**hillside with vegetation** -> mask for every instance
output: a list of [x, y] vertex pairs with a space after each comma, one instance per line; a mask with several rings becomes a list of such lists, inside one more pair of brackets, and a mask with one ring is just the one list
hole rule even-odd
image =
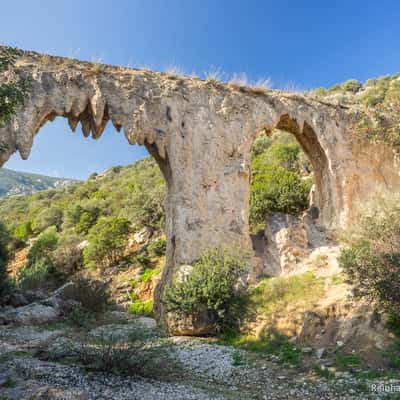
[[0, 197], [10, 197], [18, 195], [28, 195], [39, 191], [48, 190], [46, 189], [61, 187], [73, 184], [77, 180], [45, 176], [44, 175], [15, 171], [4, 168], [0, 169]]
[[[84, 270], [97, 270], [103, 274], [120, 264], [141, 266], [146, 275], [159, 274], [161, 265], [156, 259], [153, 264], [148, 258], [148, 250], [137, 252], [137, 248], [127, 245], [134, 235], [144, 229], [153, 238], [158, 238], [149, 248], [154, 256], [162, 256], [165, 249], [164, 229], [165, 217], [164, 203], [165, 195], [165, 183], [158, 166], [152, 158], [146, 158], [129, 166], [112, 168], [100, 175], [94, 174], [85, 182], [77, 182], [73, 185], [55, 188], [30, 195], [0, 200], [0, 220], [5, 226], [11, 239], [9, 247], [12, 253], [28, 251], [26, 264], [18, 270], [17, 284], [24, 286], [39, 285], [51, 278], [68, 279], [71, 274]], [[292, 135], [277, 131], [272, 137], [262, 133], [255, 142], [253, 154], [253, 176], [251, 194], [251, 225], [253, 230], [262, 225], [266, 215], [276, 212], [298, 213], [308, 207], [308, 195], [312, 182], [311, 166]], [[150, 269], [152, 265], [156, 265], [155, 271]], [[83, 243], [84, 248], [78, 248]]]

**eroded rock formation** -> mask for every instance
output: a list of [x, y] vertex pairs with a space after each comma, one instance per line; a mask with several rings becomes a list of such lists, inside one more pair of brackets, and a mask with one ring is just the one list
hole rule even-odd
[[400, 184], [395, 157], [391, 149], [375, 146], [353, 146], [349, 110], [315, 100], [306, 96], [270, 90], [263, 91], [194, 78], [149, 71], [109, 66], [27, 52], [23, 52], [15, 70], [7, 74], [31, 75], [33, 79], [31, 94], [10, 125], [0, 129], [0, 166], [15, 152], [19, 151], [23, 159], [28, 158], [35, 136], [44, 124], [58, 116], [67, 117], [72, 131], [80, 124], [84, 135], [99, 138], [109, 120], [119, 132], [122, 128], [129, 143], [145, 145], [158, 162], [166, 180], [168, 193], [166, 206], [167, 216], [166, 234], [168, 239], [167, 262], [160, 288], [172, 277], [174, 265], [190, 264], [204, 248], [218, 245], [235, 246], [249, 252], [251, 248], [248, 223], [251, 146], [259, 130], [283, 129], [293, 133], [309, 157], [315, 171], [316, 187], [315, 206], [319, 208], [319, 223], [326, 225], [341, 225], [350, 217], [354, 203], [365, 198], [382, 185], [391, 188]]

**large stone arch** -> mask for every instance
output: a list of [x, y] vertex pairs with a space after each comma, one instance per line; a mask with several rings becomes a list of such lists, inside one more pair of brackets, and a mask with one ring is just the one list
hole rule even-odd
[[[320, 209], [319, 223], [333, 227], [345, 224], [351, 217], [353, 205], [384, 185], [388, 188], [398, 187], [400, 182], [395, 155], [392, 150], [379, 146], [353, 145], [349, 110], [317, 101], [307, 96], [274, 91], [261, 91], [187, 77], [182, 77], [156, 72], [108, 66], [28, 52], [23, 52], [14, 73], [21, 75], [28, 74], [33, 78], [31, 94], [10, 125], [0, 129], [0, 166], [17, 150], [25, 160], [29, 156], [34, 137], [45, 122], [59, 116], [67, 117], [72, 130], [80, 121], [84, 136], [100, 137], [108, 121], [124, 133], [129, 143], [145, 145], [158, 162], [167, 182], [167, 263], [156, 297], [157, 305], [163, 287], [180, 265], [193, 263], [203, 248], [221, 245], [251, 251], [248, 220], [249, 204], [251, 146], [259, 129], [282, 128], [294, 134], [308, 155], [317, 173], [317, 205]], [[159, 316], [164, 311], [158, 307]]]

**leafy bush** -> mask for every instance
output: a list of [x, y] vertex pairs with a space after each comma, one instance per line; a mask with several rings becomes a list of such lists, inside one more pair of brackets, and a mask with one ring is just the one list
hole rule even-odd
[[79, 244], [83, 241], [79, 236], [73, 235], [64, 235], [60, 237], [58, 244], [59, 243], [54, 252], [53, 255], [54, 264], [58, 271], [65, 276], [68, 276], [80, 270], [83, 266], [83, 251], [79, 248]]
[[385, 194], [372, 201], [360, 210], [357, 222], [343, 235], [343, 239], [347, 242], [348, 246], [341, 251], [339, 261], [347, 276], [347, 282], [352, 285], [355, 296], [366, 298], [372, 301], [377, 300], [387, 310], [395, 314], [400, 313], [400, 208], [399, 194]]
[[[23, 78], [0, 84], [0, 126], [3, 126], [10, 122], [18, 107], [24, 104], [24, 101], [30, 91], [31, 85], [31, 80], [29, 76], [28, 78]], [[15, 64], [19, 55], [19, 50], [9, 47], [3, 47], [0, 51], [0, 73], [4, 72], [12, 68]]]
[[28, 260], [28, 265], [32, 265], [38, 262], [45, 262], [52, 265], [51, 253], [55, 250], [58, 242], [58, 235], [54, 227], [52, 227], [47, 229], [39, 235], [37, 239], [32, 246], [27, 256]]
[[362, 88], [362, 84], [359, 81], [355, 80], [348, 80], [341, 85], [343, 90], [351, 92], [356, 93]]
[[49, 264], [46, 260], [42, 259], [38, 259], [31, 264], [27, 265], [19, 270], [17, 277], [18, 286], [24, 290], [31, 290], [51, 286], [51, 278], [54, 272], [54, 268], [52, 264]]
[[146, 268], [142, 275], [140, 276], [139, 280], [142, 282], [146, 283], [150, 282], [153, 276], [158, 274], [162, 271], [158, 268], [153, 269], [149, 268]]
[[84, 250], [84, 259], [85, 265], [95, 267], [99, 266], [103, 268], [114, 265], [120, 261], [123, 256], [129, 232], [129, 221], [120, 217], [102, 217], [90, 230], [88, 236], [89, 244]]
[[166, 247], [167, 243], [165, 238], [160, 238], [154, 241], [153, 241], [148, 245], [147, 250], [150, 255], [155, 257], [159, 257], [165, 255], [166, 251]]
[[167, 311], [182, 313], [186, 315], [201, 315], [206, 314], [217, 330], [220, 331], [230, 328], [236, 323], [240, 309], [241, 302], [241, 298], [235, 289], [240, 277], [246, 272], [246, 264], [244, 258], [240, 256], [231, 254], [226, 251], [219, 248], [215, 248], [203, 251], [199, 260], [194, 263], [192, 272], [188, 275], [177, 278], [165, 288], [162, 300], [166, 307]]
[[132, 314], [139, 315], [151, 315], [153, 311], [153, 307], [154, 303], [153, 300], [149, 300], [145, 301], [135, 300], [129, 307], [128, 311]]
[[155, 348], [146, 345], [156, 334], [144, 326], [138, 325], [137, 329], [131, 331], [128, 337], [117, 334], [107, 334], [105, 331], [98, 335], [88, 334], [80, 338], [80, 344], [71, 344], [69, 351], [74, 355], [88, 368], [109, 373], [124, 374], [138, 374], [148, 376], [159, 376], [160, 372], [160, 357], [165, 369], [165, 361], [167, 357], [164, 357], [163, 351], [159, 347]]
[[267, 158], [271, 164], [279, 166], [291, 171], [300, 171], [300, 157], [301, 149], [298, 143], [282, 144], [284, 143], [273, 143], [268, 149], [266, 153]]
[[251, 224], [256, 224], [265, 221], [265, 217], [272, 212], [297, 213], [307, 208], [308, 204], [308, 197], [312, 183], [310, 180], [303, 180], [299, 173], [290, 171], [280, 166], [268, 165], [263, 170], [258, 172], [254, 177], [251, 184], [250, 207], [250, 220]]
[[265, 133], [261, 133], [255, 140], [253, 144], [252, 150], [252, 154], [254, 158], [255, 157], [266, 152], [266, 151], [272, 143], [272, 138], [266, 134]]
[[56, 207], [49, 207], [51, 208], [46, 208], [42, 211], [38, 215], [35, 219], [32, 227], [35, 232], [39, 233], [43, 231], [47, 228], [52, 226], [56, 227], [56, 230], [59, 231], [63, 220], [63, 212], [60, 208]]
[[79, 220], [75, 228], [78, 233], [87, 234], [92, 226], [94, 226], [98, 219], [101, 211], [98, 207], [91, 207], [93, 208], [82, 210], [82, 211], [79, 216]]
[[97, 313], [103, 311], [110, 298], [109, 292], [105, 283], [101, 281], [92, 279], [90, 277], [80, 274], [82, 275], [75, 276], [72, 281], [73, 285], [66, 287], [64, 293], [64, 297], [79, 302], [82, 308], [86, 311]]
[[16, 226], [13, 232], [13, 236], [18, 239], [25, 241], [31, 236], [33, 232], [32, 227], [31, 221], [28, 221]]
[[7, 263], [9, 256], [8, 245], [10, 238], [9, 234], [5, 226], [0, 222], [0, 296], [3, 294], [7, 287]]

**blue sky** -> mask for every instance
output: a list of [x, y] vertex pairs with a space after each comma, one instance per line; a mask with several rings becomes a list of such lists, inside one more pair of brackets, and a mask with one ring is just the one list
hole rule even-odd
[[[21, 0], [3, 2], [0, 17], [0, 42], [28, 49], [54, 54], [109, 63], [164, 70], [174, 65], [189, 73], [193, 71], [200, 75], [211, 69], [218, 69], [228, 77], [235, 73], [246, 73], [251, 80], [270, 78], [274, 87], [308, 89], [321, 86], [328, 86], [353, 78], [363, 81], [369, 78], [400, 71], [400, 2], [385, 0], [286, 1], [252, 0], [110, 0]], [[85, 139], [78, 133], [72, 134], [64, 120], [58, 119], [43, 127], [36, 138], [30, 159], [22, 162], [17, 154], [5, 165], [9, 168], [66, 177], [85, 178], [93, 171], [101, 171], [112, 165], [129, 163], [146, 155], [145, 149], [130, 145], [110, 125], [100, 140]]]

